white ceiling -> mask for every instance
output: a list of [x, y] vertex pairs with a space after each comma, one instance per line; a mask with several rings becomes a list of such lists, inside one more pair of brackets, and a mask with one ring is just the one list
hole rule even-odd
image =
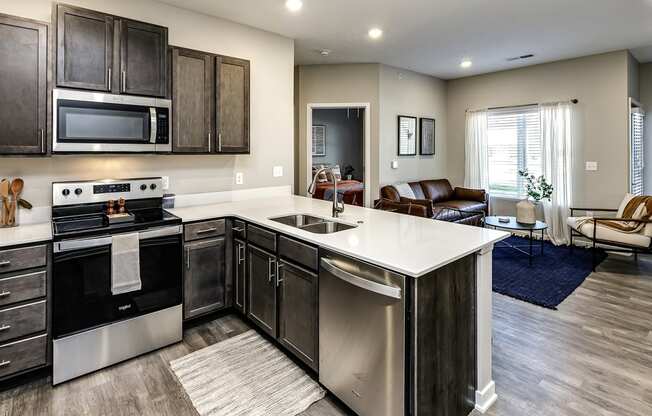
[[[216, 16], [294, 38], [297, 64], [375, 62], [396, 66], [448, 79], [621, 49], [652, 46], [652, 0], [343, 0], [303, 0], [303, 8], [298, 14], [291, 14], [284, 6], [285, 0], [160, 0], [166, 3], [205, 14]], [[366, 36], [367, 31], [374, 26], [382, 27], [384, 34], [382, 40], [372, 41]], [[506, 62], [507, 57], [535, 53], [534, 59], [518, 62]], [[461, 70], [459, 64], [463, 58], [472, 58], [473, 67]], [[333, 50], [331, 56], [323, 57], [317, 52], [321, 47]]]

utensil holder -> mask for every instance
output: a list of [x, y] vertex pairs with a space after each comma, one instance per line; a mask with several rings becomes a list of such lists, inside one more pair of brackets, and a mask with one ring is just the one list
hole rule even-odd
[[12, 195], [0, 202], [0, 227], [15, 227], [19, 225], [19, 208], [17, 203], [17, 199]]

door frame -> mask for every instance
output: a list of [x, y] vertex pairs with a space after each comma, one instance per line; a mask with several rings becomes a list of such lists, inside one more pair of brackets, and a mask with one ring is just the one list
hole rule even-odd
[[[364, 188], [363, 194], [364, 198], [363, 204], [366, 208], [371, 206], [371, 194], [370, 190], [371, 172], [371, 128], [370, 115], [371, 106], [369, 102], [357, 103], [308, 103], [306, 117], [306, 134], [305, 138], [306, 150], [306, 170], [304, 174], [306, 178], [306, 184], [310, 184], [312, 180], [312, 136], [313, 110], [318, 109], [337, 109], [360, 108], [364, 108], [364, 124], [363, 145], [363, 162], [364, 170], [363, 174]], [[308, 192], [304, 189], [303, 192]]]

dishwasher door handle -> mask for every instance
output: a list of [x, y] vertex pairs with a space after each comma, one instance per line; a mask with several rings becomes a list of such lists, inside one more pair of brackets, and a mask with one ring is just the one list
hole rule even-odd
[[390, 286], [375, 282], [365, 278], [361, 277], [337, 267], [331, 259], [321, 258], [321, 267], [336, 277], [353, 285], [371, 292], [399, 300], [402, 299], [401, 288]]

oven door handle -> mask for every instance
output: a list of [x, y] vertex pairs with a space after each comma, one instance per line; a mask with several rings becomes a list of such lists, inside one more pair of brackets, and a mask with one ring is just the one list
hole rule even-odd
[[160, 237], [177, 235], [182, 233], [182, 225], [176, 225], [174, 226], [162, 227], [149, 230], [143, 231], [139, 233], [139, 239], [143, 240]]
[[[54, 244], [54, 252], [59, 253], [95, 247], [102, 246], [110, 246], [112, 243], [112, 236], [104, 236], [106, 237], [59, 241]], [[144, 240], [161, 237], [168, 236], [178, 235], [182, 233], [182, 225], [174, 225], [176, 226], [162, 227], [139, 232], [139, 240]]]
[[152, 107], [149, 108], [150, 114], [150, 143], [154, 144], [156, 143], [157, 131], [157, 113], [156, 108]]

